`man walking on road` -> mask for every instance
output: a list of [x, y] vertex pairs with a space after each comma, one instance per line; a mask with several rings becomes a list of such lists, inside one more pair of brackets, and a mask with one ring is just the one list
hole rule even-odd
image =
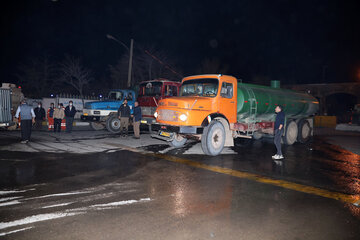
[[278, 159], [282, 159], [284, 158], [282, 154], [281, 145], [281, 140], [284, 130], [285, 115], [283, 111], [282, 112], [283, 109], [281, 105], [277, 105], [279, 106], [276, 106], [275, 111], [277, 115], [276, 116], [274, 127], [274, 143], [276, 147], [277, 151], [277, 153], [271, 158], [278, 160]]
[[[128, 104], [127, 103], [127, 99], [124, 99], [123, 104], [119, 107], [118, 112], [118, 117], [120, 120], [120, 133], [122, 136], [123, 137], [127, 137], [128, 133], [128, 129], [130, 114], [130, 108]], [[125, 132], [124, 130], [125, 127]]]
[[15, 117], [19, 119], [20, 116], [21, 122], [21, 139], [22, 139], [21, 143], [26, 143], [29, 141], [30, 141], [32, 126], [33, 123], [35, 123], [35, 114], [33, 108], [27, 104], [25, 99], [23, 99], [20, 106], [18, 108], [16, 112]]
[[45, 119], [45, 111], [43, 107], [42, 108], [42, 104], [43, 103], [39, 102], [37, 107], [34, 109], [35, 117], [35, 129], [40, 130], [42, 127], [42, 123]]
[[133, 121], [134, 137], [136, 139], [140, 139], [140, 122], [142, 118], [142, 114], [141, 109], [139, 106], [138, 102], [136, 101], [134, 104], [134, 109], [132, 117], [133, 117]]
[[67, 133], [71, 133], [72, 131], [73, 124], [75, 113], [76, 115], [76, 110], [74, 106], [73, 105], [73, 101], [69, 101], [69, 105], [65, 108], [66, 124], [66, 131]]

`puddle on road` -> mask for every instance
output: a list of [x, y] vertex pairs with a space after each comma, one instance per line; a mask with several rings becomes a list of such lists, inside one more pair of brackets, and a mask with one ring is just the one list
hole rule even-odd
[[[102, 170], [106, 170], [108, 176], [124, 177], [133, 173], [146, 164], [149, 159], [142, 155], [127, 151], [105, 152], [101, 153], [83, 154], [55, 153], [41, 153], [7, 152], [3, 150], [0, 163], [0, 188], [10, 188], [43, 183], [69, 177], [75, 177], [82, 174], [88, 174]], [[97, 176], [94, 173], [94, 178], [101, 178], [107, 176]]]
[[153, 153], [158, 153], [170, 147], [168, 144], [158, 144], [156, 145], [150, 145], [141, 147], [141, 149], [145, 150], [146, 151], [155, 152]]

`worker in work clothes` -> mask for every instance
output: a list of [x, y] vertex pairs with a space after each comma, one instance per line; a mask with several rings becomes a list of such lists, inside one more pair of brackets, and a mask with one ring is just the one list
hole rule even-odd
[[69, 101], [69, 105], [65, 108], [66, 124], [66, 131], [67, 133], [71, 133], [72, 131], [73, 124], [75, 113], [76, 115], [76, 109], [73, 105], [73, 101]]
[[134, 109], [132, 117], [133, 117], [133, 122], [134, 138], [136, 139], [140, 139], [140, 122], [142, 118], [142, 114], [141, 109], [137, 101], [134, 104]]
[[33, 108], [27, 104], [26, 99], [23, 99], [20, 106], [17, 109], [15, 116], [17, 119], [21, 118], [20, 122], [21, 124], [21, 143], [28, 143], [28, 141], [30, 141], [32, 126], [35, 122], [35, 114]]
[[54, 110], [53, 116], [54, 120], [54, 132], [61, 132], [62, 127], [61, 126], [63, 118], [64, 120], [65, 115], [64, 110], [60, 104], [59, 104], [57, 108], [55, 109]]
[[54, 129], [54, 120], [53, 116], [54, 110], [54, 103], [51, 103], [49, 109], [47, 110], [48, 126], [48, 131], [50, 131]]
[[42, 108], [42, 104], [43, 103], [39, 102], [37, 107], [34, 109], [35, 117], [35, 129], [40, 130], [42, 128], [42, 124], [45, 119], [45, 111], [43, 107]]
[[274, 143], [276, 147], [277, 151], [277, 152], [272, 158], [276, 160], [282, 159], [284, 158], [281, 149], [281, 140], [284, 130], [285, 115], [283, 111], [283, 109], [281, 105], [279, 105], [275, 107], [276, 117], [274, 127]]
[[[66, 121], [64, 117], [61, 121], [61, 130], [64, 131], [66, 130]], [[60, 103], [61, 108], [64, 112], [65, 115], [65, 108], [63, 104], [64, 103]]]
[[118, 117], [120, 120], [120, 133], [122, 136], [123, 137], [127, 137], [128, 133], [128, 129], [130, 114], [130, 108], [127, 102], [127, 99], [124, 99], [123, 104], [119, 107], [118, 112]]

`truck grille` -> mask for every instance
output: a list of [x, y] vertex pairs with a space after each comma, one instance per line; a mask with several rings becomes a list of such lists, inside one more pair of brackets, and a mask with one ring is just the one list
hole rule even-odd
[[141, 107], [141, 109], [142, 115], [149, 116], [153, 116], [156, 110], [156, 107]]
[[158, 115], [159, 113], [158, 120], [167, 121], [178, 121], [178, 113], [176, 111], [172, 110], [161, 109], [160, 111], [159, 109]]

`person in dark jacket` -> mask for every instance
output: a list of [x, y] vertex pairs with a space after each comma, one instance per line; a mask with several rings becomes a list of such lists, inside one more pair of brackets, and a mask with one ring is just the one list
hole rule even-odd
[[276, 117], [274, 127], [274, 143], [276, 147], [277, 151], [277, 153], [271, 158], [278, 160], [278, 159], [282, 159], [284, 158], [282, 153], [281, 146], [281, 139], [284, 132], [284, 128], [285, 116], [284, 112], [282, 111], [283, 109], [281, 105], [279, 105], [275, 107]]
[[75, 113], [76, 115], [76, 109], [73, 105], [73, 101], [69, 101], [69, 105], [65, 108], [66, 127], [66, 131], [67, 133], [71, 133], [72, 131], [73, 124]]
[[134, 109], [132, 117], [133, 117], [133, 121], [134, 137], [136, 139], [140, 139], [140, 122], [142, 118], [142, 114], [141, 109], [137, 101], [134, 104]]
[[37, 107], [34, 109], [35, 117], [35, 129], [40, 130], [42, 128], [42, 124], [45, 119], [45, 110], [42, 106], [42, 104], [43, 103], [39, 102]]
[[48, 126], [48, 130], [50, 131], [54, 129], [54, 118], [53, 116], [55, 107], [54, 109], [54, 103], [51, 103], [49, 109], [47, 111]]
[[28, 141], [30, 141], [32, 126], [35, 122], [35, 114], [33, 108], [27, 104], [26, 99], [23, 99], [20, 106], [18, 108], [15, 115], [16, 118], [19, 119], [21, 126], [21, 139], [22, 139], [21, 143], [28, 143]]
[[130, 108], [127, 102], [127, 99], [124, 99], [123, 104], [119, 107], [118, 112], [118, 117], [120, 120], [120, 133], [122, 136], [123, 137], [127, 137], [128, 133], [128, 129], [130, 114]]

